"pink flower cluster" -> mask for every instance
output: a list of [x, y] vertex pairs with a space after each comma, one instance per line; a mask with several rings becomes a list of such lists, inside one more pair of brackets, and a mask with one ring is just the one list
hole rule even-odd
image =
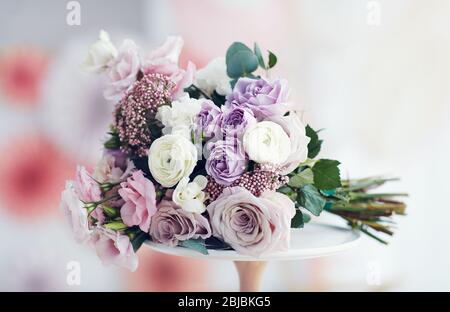
[[157, 108], [170, 102], [171, 91], [174, 84], [168, 77], [158, 73], [146, 75], [134, 83], [131, 90], [127, 94], [117, 105], [115, 113], [115, 123], [121, 143], [121, 147], [124, 152], [131, 155], [135, 154], [141, 157], [146, 156], [152, 140], [151, 131], [148, 125], [154, 118]]

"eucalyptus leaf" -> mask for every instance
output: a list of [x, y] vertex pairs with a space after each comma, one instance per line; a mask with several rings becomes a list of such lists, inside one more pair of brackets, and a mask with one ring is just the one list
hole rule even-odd
[[314, 185], [319, 189], [323, 190], [327, 190], [334, 189], [341, 186], [340, 173], [338, 166], [339, 166], [340, 162], [335, 160], [324, 159], [320, 159], [320, 160], [316, 162], [312, 168], [314, 176]]
[[232, 78], [236, 78], [249, 76], [252, 72], [256, 70], [258, 66], [258, 59], [251, 49], [242, 43], [238, 42], [234, 42], [228, 49], [226, 55], [227, 75]]
[[328, 197], [333, 196], [336, 194], [337, 190], [335, 189], [332, 189], [328, 190], [320, 190], [320, 193], [324, 194], [323, 195]]
[[190, 240], [182, 241], [179, 244], [179, 245], [186, 248], [194, 250], [201, 253], [201, 254], [208, 255], [208, 251], [206, 247], [205, 246], [205, 241], [202, 239], [188, 239]]

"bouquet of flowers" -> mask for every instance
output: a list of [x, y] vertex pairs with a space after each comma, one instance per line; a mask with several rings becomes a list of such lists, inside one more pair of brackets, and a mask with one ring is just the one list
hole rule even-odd
[[257, 257], [289, 248], [291, 228], [302, 228], [312, 217], [326, 211], [344, 218], [350, 226], [382, 242], [377, 233], [392, 235], [392, 214], [404, 214], [405, 204], [394, 199], [405, 194], [375, 193], [368, 191], [393, 179], [379, 177], [356, 180], [341, 180], [338, 160], [317, 159], [322, 143], [316, 130], [304, 124], [289, 99], [289, 89], [286, 79], [269, 79], [269, 73], [278, 61], [273, 52], [263, 53], [256, 43], [252, 49], [239, 42], [232, 43], [225, 56], [214, 59], [204, 68], [197, 70], [190, 61], [185, 69], [179, 66], [178, 59], [183, 43], [181, 38], [170, 36], [162, 46], [148, 53], [142, 53], [133, 41], [127, 40], [116, 50], [107, 33], [102, 30], [99, 41], [93, 44], [83, 65], [84, 70], [105, 74], [109, 84], [103, 95], [115, 104], [112, 124], [104, 145], [103, 156], [92, 172], [78, 166], [75, 181], [68, 181], [62, 195], [61, 208], [67, 216], [77, 241], [93, 245], [104, 264], [113, 263], [135, 271], [138, 264], [136, 252], [147, 239], [173, 247], [182, 246], [208, 255], [208, 249], [232, 249], [241, 254]]

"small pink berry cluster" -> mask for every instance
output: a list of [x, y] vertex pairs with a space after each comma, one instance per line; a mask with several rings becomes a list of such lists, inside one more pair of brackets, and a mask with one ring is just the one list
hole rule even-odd
[[174, 88], [174, 84], [167, 76], [156, 73], [152, 73], [144, 76], [134, 84], [121, 101], [117, 104], [115, 114], [115, 124], [117, 128], [122, 150], [129, 155], [136, 155], [140, 157], [146, 156], [149, 148], [152, 141], [150, 128], [150, 124], [153, 120], [159, 106], [169, 104], [171, 100], [171, 92]]
[[[261, 165], [257, 164], [253, 171], [244, 173], [241, 177], [232, 183], [229, 187], [239, 186], [244, 188], [251, 192], [255, 196], [259, 197], [264, 191], [269, 190], [275, 191], [282, 186], [288, 183], [289, 179], [288, 176], [280, 175], [278, 168], [268, 165]], [[208, 176], [208, 183], [205, 190], [209, 197], [209, 202], [213, 201], [218, 198], [227, 186], [218, 184], [215, 180]]]

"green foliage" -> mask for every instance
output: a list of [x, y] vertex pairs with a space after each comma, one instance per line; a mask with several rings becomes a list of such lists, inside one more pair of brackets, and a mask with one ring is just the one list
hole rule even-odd
[[102, 208], [104, 213], [110, 218], [115, 218], [119, 216], [119, 211], [117, 209], [110, 207], [106, 205], [103, 205]]
[[277, 58], [274, 53], [268, 50], [268, 63], [266, 64], [260, 48], [257, 43], [254, 43], [254, 47], [253, 51], [243, 43], [239, 42], [234, 42], [228, 49], [226, 55], [227, 75], [232, 79], [230, 82], [232, 89], [240, 77], [247, 77], [256, 79], [260, 78], [252, 73], [257, 70], [258, 66], [265, 70], [269, 70], [275, 66], [277, 62]]
[[310, 141], [308, 145], [308, 158], [312, 159], [313, 158], [314, 158], [319, 154], [323, 140], [320, 140], [318, 135], [318, 131], [316, 131], [308, 125], [306, 127], [306, 134], [310, 139]]
[[113, 127], [109, 133], [110, 137], [104, 144], [104, 147], [107, 149], [119, 149], [121, 144], [120, 145], [120, 140], [116, 129], [114, 128]]
[[268, 67], [269, 69], [274, 67], [275, 66], [277, 62], [277, 58], [275, 54], [273, 52], [269, 51], [269, 58]]
[[304, 224], [302, 211], [301, 213], [300, 209], [297, 209], [296, 212], [295, 216], [291, 219], [291, 228], [303, 228]]
[[119, 231], [124, 230], [128, 228], [127, 224], [126, 226], [122, 221], [112, 221], [114, 222], [105, 223], [103, 226], [108, 229], [110, 229], [115, 231]]
[[339, 161], [326, 159], [321, 159], [315, 163], [312, 169], [314, 176], [314, 184], [318, 189], [325, 190], [329, 190], [334, 189], [341, 186], [340, 173], [338, 166], [340, 163]]
[[303, 228], [305, 223], [308, 223], [311, 219], [310, 215], [306, 214], [308, 213], [303, 212], [299, 209], [297, 209], [295, 215], [291, 221], [291, 228]]
[[297, 201], [301, 207], [303, 207], [309, 211], [315, 216], [319, 216], [323, 209], [326, 203], [325, 199], [313, 185], [306, 185], [300, 189], [300, 191], [298, 194]]
[[146, 233], [141, 231], [140, 233], [135, 236], [135, 237], [131, 242], [134, 252], [137, 252], [138, 250], [141, 246], [149, 237], [150, 236]]
[[258, 59], [251, 49], [244, 44], [239, 42], [234, 42], [228, 49], [226, 55], [227, 74], [231, 78], [247, 77], [257, 69], [258, 65]]
[[180, 246], [190, 249], [194, 250], [201, 253], [205, 255], [208, 255], [208, 251], [205, 245], [205, 241], [202, 239], [188, 239], [190, 240], [182, 241], [180, 242]]
[[309, 184], [313, 184], [313, 172], [311, 168], [306, 168], [306, 169], [290, 177], [289, 180], [288, 185], [295, 188], [300, 188], [304, 186]]
[[269, 51], [268, 52], [268, 64], [266, 65], [260, 48], [258, 44], [256, 43], [254, 43], [254, 52], [256, 56], [260, 67], [265, 70], [268, 70], [272, 68], [276, 65], [277, 61], [277, 57], [276, 56], [273, 52]]

